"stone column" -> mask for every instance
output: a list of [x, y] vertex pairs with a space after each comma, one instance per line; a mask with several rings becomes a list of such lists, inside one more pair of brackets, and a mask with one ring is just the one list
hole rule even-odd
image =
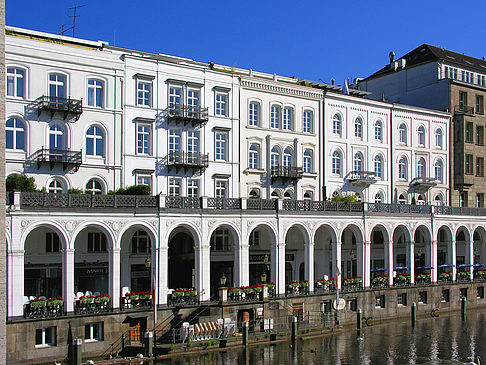
[[111, 300], [112, 309], [116, 309], [120, 307], [120, 297], [121, 299], [120, 290], [120, 254], [121, 250], [119, 247], [115, 247], [110, 251], [109, 260], [109, 293]]
[[23, 316], [24, 292], [24, 258], [25, 250], [13, 250], [8, 252], [7, 260], [8, 262], [8, 284], [7, 291], [8, 305], [7, 312], [9, 317], [16, 316]]
[[385, 267], [388, 273], [389, 277], [388, 283], [390, 287], [393, 286], [394, 260], [393, 242], [394, 241], [390, 240], [388, 242], [384, 242], [385, 252]]
[[409, 244], [409, 250], [407, 255], [408, 263], [410, 271], [410, 283], [413, 284], [414, 284], [415, 280], [415, 251], [414, 253], [415, 248], [414, 241], [411, 241]]
[[365, 240], [361, 249], [362, 251], [362, 272], [361, 276], [363, 277], [363, 286], [368, 289], [371, 285], [371, 246], [370, 242]]
[[158, 250], [158, 284], [157, 286], [158, 290], [157, 297], [157, 301], [159, 305], [163, 304], [167, 304], [168, 290], [168, 248], [166, 244], [163, 245], [161, 244]]
[[[468, 243], [467, 241], [466, 248], [466, 263], [471, 264], [469, 265], [474, 265], [474, 242], [472, 238], [472, 236], [470, 236], [470, 239]], [[470, 280], [473, 280], [473, 268], [472, 266], [468, 268]]]
[[71, 248], [62, 250], [62, 269], [63, 283], [62, 294], [65, 301], [65, 308], [66, 312], [70, 313], [74, 311], [74, 270], [75, 250]]
[[342, 271], [341, 264], [341, 249], [342, 243], [338, 241], [336, 241], [333, 246], [333, 276], [335, 280], [336, 286], [337, 289], [341, 289], [341, 280], [342, 274], [341, 269]]
[[305, 244], [305, 258], [304, 262], [305, 268], [305, 279], [308, 280], [309, 284], [308, 289], [310, 293], [314, 292], [314, 246], [315, 248], [314, 242], [309, 242]]
[[430, 266], [434, 268], [431, 271], [431, 281], [432, 283], [436, 283], [438, 278], [438, 268], [437, 249], [438, 249], [436, 240], [432, 240], [430, 243]]
[[235, 247], [235, 269], [234, 286], [248, 286], [249, 282], [249, 246], [247, 242], [240, 242], [240, 245], [237, 247]]
[[210, 247], [207, 241], [196, 246], [195, 251], [196, 286], [197, 290], [203, 294], [200, 297], [201, 300], [206, 301], [210, 299]]
[[271, 257], [272, 277], [275, 278], [276, 290], [276, 294], [285, 294], [286, 290], [285, 275], [285, 262], [286, 264], [285, 255], [285, 243], [278, 243], [272, 247], [272, 252]]
[[452, 273], [453, 277], [452, 276], [453, 281], [456, 281], [457, 272], [456, 263], [457, 262], [456, 257], [456, 241], [455, 239], [451, 239], [449, 253], [448, 251], [449, 258], [449, 262], [453, 265], [452, 269]]

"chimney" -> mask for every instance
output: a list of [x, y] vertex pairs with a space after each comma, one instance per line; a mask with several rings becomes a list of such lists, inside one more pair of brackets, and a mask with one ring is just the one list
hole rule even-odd
[[399, 63], [399, 68], [404, 69], [406, 65], [406, 59], [402, 58], [398, 61]]
[[334, 85], [335, 84], [335, 80], [333, 78], [331, 81], [331, 85]]
[[392, 50], [389, 54], [390, 66], [391, 69], [396, 70], [398, 65], [397, 66], [397, 62], [395, 62], [395, 54]]

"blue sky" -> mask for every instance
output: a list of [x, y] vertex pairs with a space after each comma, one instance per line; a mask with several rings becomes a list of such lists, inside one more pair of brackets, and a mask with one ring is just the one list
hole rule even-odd
[[93, 40], [104, 40], [119, 46], [152, 52], [169, 54], [207, 62], [212, 61], [216, 63], [282, 75], [327, 82], [334, 78], [337, 84], [342, 84], [345, 78], [366, 77], [388, 63], [388, 54], [392, 49], [398, 57], [425, 42], [479, 58], [486, 56], [483, 20], [486, 9], [486, 1], [469, 1], [465, 7], [452, 0], [393, 1], [289, 0], [272, 1], [260, 0], [193, 1], [161, 0], [146, 1], [106, 0], [6, 0], [6, 21], [8, 25], [55, 33], [59, 32], [63, 24], [68, 26], [72, 25], [70, 6], [84, 5], [78, 12], [75, 37]]

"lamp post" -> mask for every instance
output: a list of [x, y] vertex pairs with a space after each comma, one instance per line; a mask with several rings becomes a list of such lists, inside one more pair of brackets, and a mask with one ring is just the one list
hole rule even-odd
[[145, 260], [145, 268], [149, 270], [149, 274], [151, 279], [151, 283], [152, 299], [154, 311], [154, 321], [153, 326], [154, 332], [155, 334], [155, 330], [157, 321], [157, 307], [156, 303], [155, 286], [155, 281], [154, 283], [155, 276], [152, 271], [151, 268], [152, 266], [151, 259], [147, 257]]

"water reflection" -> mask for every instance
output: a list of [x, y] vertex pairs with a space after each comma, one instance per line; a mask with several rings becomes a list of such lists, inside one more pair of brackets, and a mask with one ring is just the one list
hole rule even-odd
[[389, 365], [408, 364], [459, 364], [479, 358], [486, 360], [486, 346], [481, 346], [486, 336], [486, 318], [483, 312], [469, 310], [467, 322], [462, 322], [459, 315], [442, 315], [438, 318], [419, 319], [414, 329], [408, 321], [396, 322], [364, 328], [360, 333], [350, 329], [344, 333], [308, 340], [298, 340], [294, 348], [289, 342], [265, 346], [251, 347], [246, 350], [228, 350], [224, 352], [210, 352], [204, 355], [159, 361], [158, 364], [190, 365], [217, 364], [247, 364], [266, 365], [278, 364], [301, 365], [334, 364], [338, 365], [357, 364], [385, 364]]

